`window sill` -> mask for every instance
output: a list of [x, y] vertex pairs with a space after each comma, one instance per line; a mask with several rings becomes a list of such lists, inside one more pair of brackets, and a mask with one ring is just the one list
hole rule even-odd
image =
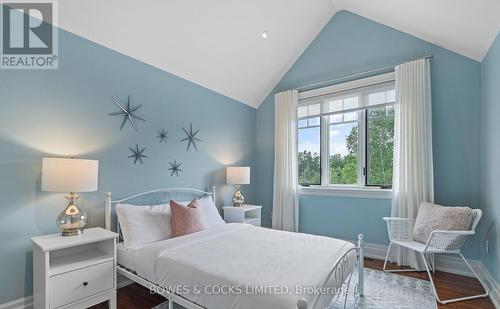
[[314, 186], [306, 187], [299, 187], [298, 195], [311, 195], [330, 196], [345, 197], [362, 198], [385, 199], [392, 199], [392, 189], [368, 188], [362, 188], [348, 187], [344, 188], [338, 187]]

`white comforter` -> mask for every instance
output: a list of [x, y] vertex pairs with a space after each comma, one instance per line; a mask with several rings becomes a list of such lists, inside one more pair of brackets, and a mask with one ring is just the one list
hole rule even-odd
[[[159, 285], [174, 289], [180, 295], [197, 304], [210, 309], [254, 309], [258, 308], [287, 309], [296, 308], [296, 301], [303, 296], [311, 305], [318, 296], [318, 307], [327, 304], [333, 296], [332, 291], [301, 291], [304, 288], [320, 287], [324, 285], [335, 262], [348, 250], [354, 247], [351, 243], [331, 238], [259, 228], [245, 224], [226, 224], [213, 227], [200, 232], [147, 245], [136, 253], [136, 272], [141, 276]], [[352, 252], [350, 266], [354, 267], [355, 253]], [[328, 286], [339, 286], [334, 282], [329, 282]]]

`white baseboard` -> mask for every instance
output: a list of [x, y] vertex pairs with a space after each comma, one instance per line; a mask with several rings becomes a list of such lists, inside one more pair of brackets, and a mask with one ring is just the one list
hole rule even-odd
[[[364, 249], [364, 253], [365, 257], [377, 259], [382, 260], [384, 260], [387, 252], [387, 246], [379, 245], [378, 244], [364, 243], [363, 245]], [[353, 243], [357, 245], [357, 242], [352, 241]]]
[[478, 270], [474, 267], [480, 278], [485, 282], [489, 289], [490, 295], [489, 295], [492, 302], [495, 307], [495, 308], [500, 309], [500, 286], [498, 282], [493, 278], [491, 274], [481, 262]]
[[[468, 260], [471, 265], [478, 274], [480, 278], [489, 288], [490, 298], [496, 308], [500, 309], [500, 286], [481, 262], [476, 260]], [[436, 262], [436, 269], [441, 271], [468, 276], [472, 276], [472, 274], [458, 256], [441, 254], [435, 256]], [[387, 246], [376, 244], [364, 243], [365, 257], [384, 260], [387, 252]], [[33, 305], [32, 295], [24, 298], [12, 301], [4, 304], [0, 304], [0, 309], [32, 309]], [[134, 283], [129, 279], [120, 275], [117, 278], [117, 288], [121, 288]], [[350, 242], [357, 244], [354, 240]]]
[[23, 298], [6, 303], [2, 304], [0, 304], [0, 309], [29, 309], [33, 308], [33, 299], [32, 295], [27, 297]]
[[[134, 283], [133, 281], [124, 276], [120, 274], [118, 274], [117, 279], [117, 289], [119, 289], [127, 286]], [[2, 309], [1, 306], [0, 309]]]

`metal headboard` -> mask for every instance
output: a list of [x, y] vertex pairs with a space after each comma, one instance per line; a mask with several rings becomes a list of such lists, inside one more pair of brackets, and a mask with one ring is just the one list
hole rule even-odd
[[[212, 192], [189, 188], [169, 188], [153, 190], [133, 195], [117, 200], [111, 200], [111, 192], [105, 192], [105, 228], [112, 231], [112, 217], [113, 213], [116, 214], [116, 210], [114, 208], [117, 203], [130, 203], [136, 205], [158, 205], [168, 203], [170, 200], [185, 201], [208, 195], [212, 197], [212, 199], [216, 204], [216, 187], [212, 186]], [[116, 232], [121, 234], [120, 226], [118, 218], [116, 218], [115, 224]]]

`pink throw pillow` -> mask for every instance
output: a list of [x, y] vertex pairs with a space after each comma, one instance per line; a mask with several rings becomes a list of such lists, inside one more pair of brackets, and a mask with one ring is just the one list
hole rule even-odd
[[185, 235], [197, 232], [202, 230], [207, 227], [204, 219], [202, 209], [200, 208], [196, 199], [194, 199], [186, 206], [180, 204], [172, 200], [171, 199], [170, 204], [172, 215], [172, 237], [176, 237]]

